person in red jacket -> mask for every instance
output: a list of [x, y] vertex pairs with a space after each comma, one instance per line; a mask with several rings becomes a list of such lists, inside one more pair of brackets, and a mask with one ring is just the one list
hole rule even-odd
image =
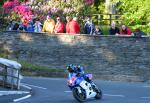
[[133, 34], [130, 28], [129, 28], [124, 25], [121, 26], [120, 34], [118, 35], [127, 35], [131, 36]]
[[70, 29], [69, 33], [72, 34], [76, 34], [80, 33], [80, 27], [77, 21], [77, 17], [74, 17], [72, 21], [70, 22], [69, 27], [69, 31]]
[[60, 17], [57, 17], [57, 22], [54, 28], [54, 32], [57, 33], [64, 33], [65, 26], [64, 25], [61, 21]]
[[66, 19], [67, 23], [66, 24], [66, 33], [70, 33], [70, 26], [69, 28], [70, 24], [70, 23], [72, 20], [70, 16], [67, 16]]

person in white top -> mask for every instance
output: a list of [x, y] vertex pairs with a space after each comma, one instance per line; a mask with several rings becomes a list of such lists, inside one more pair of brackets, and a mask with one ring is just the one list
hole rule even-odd
[[37, 19], [34, 25], [34, 32], [42, 32], [42, 25], [40, 21], [38, 20], [40, 19]]

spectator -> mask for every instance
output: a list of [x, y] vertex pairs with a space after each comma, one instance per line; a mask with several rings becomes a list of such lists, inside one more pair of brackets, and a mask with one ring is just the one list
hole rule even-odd
[[127, 35], [131, 36], [133, 34], [130, 28], [129, 28], [124, 25], [121, 26], [120, 34], [118, 35]]
[[54, 28], [54, 32], [57, 33], [64, 33], [65, 26], [64, 25], [61, 21], [60, 17], [57, 17], [57, 22]]
[[13, 30], [14, 24], [15, 26], [15, 21], [10, 21], [6, 29], [6, 30], [10, 30], [8, 31]]
[[18, 30], [21, 31], [25, 31], [24, 28], [25, 27], [21, 24], [23, 23], [19, 24], [19, 26]]
[[110, 29], [109, 30], [109, 34], [112, 35], [118, 35], [119, 33], [119, 28], [115, 26], [117, 25], [113, 22], [111, 25]]
[[34, 28], [34, 32], [42, 32], [42, 25], [40, 21], [38, 20], [40, 19], [36, 19], [35, 21]]
[[42, 32], [43, 31], [44, 32], [48, 32], [53, 33], [54, 31], [55, 21], [49, 16], [47, 16], [47, 18], [44, 23], [43, 28]]
[[27, 27], [27, 31], [30, 32], [34, 32], [34, 28], [33, 23], [34, 22], [30, 21], [28, 26]]
[[91, 17], [87, 17], [86, 24], [85, 22], [84, 28], [84, 32], [85, 34], [89, 34], [92, 35], [95, 30], [95, 26], [93, 22], [92, 21]]
[[77, 21], [77, 17], [72, 18], [74, 19], [69, 23], [69, 33], [74, 34], [78, 34], [80, 31], [80, 27]]
[[15, 23], [12, 29], [13, 30], [18, 30], [19, 26], [19, 24], [17, 23]]
[[27, 28], [29, 24], [29, 22], [26, 18], [25, 21], [24, 19], [22, 25], [25, 31], [27, 31]]
[[102, 30], [98, 27], [96, 27], [94, 32], [93, 35], [103, 35], [103, 34]]
[[138, 28], [137, 28], [134, 33], [134, 36], [139, 37], [143, 37], [141, 36], [147, 35], [145, 33]]
[[67, 16], [66, 19], [67, 23], [66, 24], [66, 33], [70, 33], [70, 26], [69, 28], [70, 24], [70, 23], [72, 20], [70, 16]]

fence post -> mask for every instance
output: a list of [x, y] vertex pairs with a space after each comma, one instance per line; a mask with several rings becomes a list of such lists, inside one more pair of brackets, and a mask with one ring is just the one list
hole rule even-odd
[[99, 13], [98, 15], [98, 25], [100, 25], [101, 19], [101, 15]]
[[10, 75], [11, 77], [11, 83], [10, 86], [11, 84], [11, 89], [13, 89], [14, 81], [14, 77], [13, 76], [14, 72], [13, 69], [9, 71], [11, 71]]
[[19, 73], [20, 75], [20, 70], [17, 70], [17, 89], [21, 89], [19, 88], [20, 82], [20, 77]]
[[109, 22], [111, 26], [112, 20], [112, 14], [109, 14], [109, 18], [110, 16], [109, 21], [111, 22]]
[[3, 86], [5, 87], [7, 79], [7, 66], [3, 67], [5, 68], [4, 73], [4, 79]]

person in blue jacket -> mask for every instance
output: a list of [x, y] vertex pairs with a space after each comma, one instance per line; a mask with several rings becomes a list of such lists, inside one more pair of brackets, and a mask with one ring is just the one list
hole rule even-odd
[[91, 17], [89, 15], [86, 20], [86, 22], [84, 26], [84, 32], [85, 34], [89, 34], [92, 35], [95, 30], [95, 26], [93, 22], [92, 21]]
[[28, 26], [27, 27], [27, 32], [34, 32], [34, 26], [33, 21], [30, 21]]

